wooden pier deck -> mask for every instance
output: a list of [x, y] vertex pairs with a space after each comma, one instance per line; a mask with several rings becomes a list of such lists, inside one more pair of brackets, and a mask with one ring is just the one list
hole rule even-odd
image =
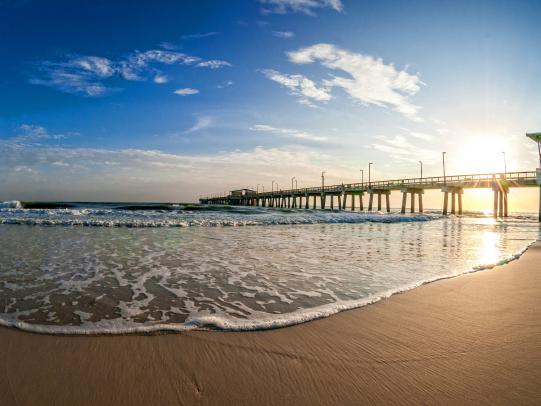
[[[364, 211], [363, 195], [368, 194], [368, 211], [377, 210], [382, 211], [382, 200], [385, 196], [385, 211], [390, 212], [389, 197], [392, 191], [398, 191], [402, 193], [401, 213], [405, 213], [408, 200], [410, 213], [416, 212], [416, 202], [418, 212], [423, 212], [423, 202], [422, 197], [425, 190], [440, 190], [444, 193], [443, 198], [443, 214], [462, 214], [462, 197], [464, 189], [479, 188], [491, 188], [494, 192], [494, 216], [507, 217], [508, 213], [508, 197], [509, 189], [515, 187], [540, 187], [540, 222], [541, 220], [541, 168], [533, 171], [481, 174], [412, 178], [375, 181], [283, 190], [261, 192], [245, 189], [233, 192], [226, 196], [213, 196], [199, 199], [201, 204], [221, 204], [289, 208], [334, 209], [334, 200], [336, 195], [338, 203], [336, 209], [345, 210], [349, 201], [351, 210], [356, 210], [356, 204], [359, 210]], [[326, 197], [330, 197], [328, 207]], [[317, 204], [319, 199], [319, 208]]]

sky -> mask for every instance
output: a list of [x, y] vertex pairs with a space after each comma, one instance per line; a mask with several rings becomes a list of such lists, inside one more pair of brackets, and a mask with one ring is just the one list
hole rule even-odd
[[[391, 1], [315, 0], [157, 1], [152, 2], [0, 0], [0, 200], [131, 201], [189, 201], [241, 187], [270, 190], [272, 181], [288, 189], [294, 176], [300, 187], [318, 185], [325, 170], [325, 184], [357, 182], [368, 177], [368, 162], [372, 162], [372, 180], [417, 177], [423, 161], [423, 176], [442, 175], [441, 152], [446, 151], [446, 174], [504, 172], [504, 154], [508, 171], [534, 170], [538, 163], [535, 145], [524, 134], [541, 130], [541, 31], [541, 1]], [[537, 208], [537, 194], [532, 190], [520, 208]], [[490, 196], [480, 202], [490, 207]]]

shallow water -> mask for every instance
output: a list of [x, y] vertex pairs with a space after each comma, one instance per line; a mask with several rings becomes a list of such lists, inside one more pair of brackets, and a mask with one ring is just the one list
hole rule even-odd
[[189, 206], [175, 207], [113, 207], [80, 205], [67, 208], [25, 208], [20, 206], [0, 209], [0, 323], [34, 331], [57, 333], [109, 333], [196, 328], [247, 330], [279, 327], [326, 316], [341, 310], [360, 306], [425, 282], [455, 275], [507, 261], [539, 236], [539, 227], [533, 215], [514, 216], [504, 221], [483, 217], [442, 217], [438, 215], [414, 215], [343, 213], [325, 211], [225, 208]]

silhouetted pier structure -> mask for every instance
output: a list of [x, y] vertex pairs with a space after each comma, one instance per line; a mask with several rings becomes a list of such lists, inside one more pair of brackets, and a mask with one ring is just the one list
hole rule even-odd
[[[408, 199], [410, 213], [416, 212], [416, 200], [418, 203], [417, 212], [423, 213], [423, 195], [425, 190], [441, 190], [443, 194], [443, 214], [462, 214], [462, 197], [465, 189], [490, 188], [494, 191], [494, 203], [493, 210], [494, 216], [503, 217], [508, 217], [508, 194], [511, 188], [518, 187], [541, 187], [541, 168], [536, 171], [516, 172], [447, 176], [412, 178], [354, 183], [284, 190], [276, 190], [268, 192], [259, 192], [249, 189], [236, 190], [225, 196], [216, 196], [199, 199], [202, 204], [213, 204], [259, 206], [266, 207], [314, 209], [318, 208], [335, 210], [334, 204], [337, 199], [336, 209], [345, 210], [349, 201], [351, 210], [364, 210], [363, 195], [368, 195], [368, 211], [382, 211], [383, 196], [385, 200], [385, 210], [390, 213], [390, 194], [397, 191], [402, 193], [401, 213], [406, 213]], [[541, 218], [541, 202], [540, 204], [540, 220]], [[317, 208], [318, 199], [320, 204]]]

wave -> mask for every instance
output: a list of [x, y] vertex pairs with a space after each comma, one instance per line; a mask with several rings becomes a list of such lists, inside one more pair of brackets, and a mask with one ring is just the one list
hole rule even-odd
[[13, 201], [6, 201], [0, 202], [0, 209], [6, 208], [7, 209], [19, 209], [23, 208], [23, 207], [20, 201], [15, 200]]
[[8, 216], [0, 212], [0, 224], [40, 226], [68, 226], [101, 227], [155, 228], [162, 227], [190, 227], [194, 226], [207, 227], [229, 227], [252, 226], [281, 225], [323, 224], [394, 223], [417, 222], [425, 222], [443, 218], [438, 215], [406, 215], [375, 213], [355, 213], [312, 211], [303, 212], [299, 211], [286, 214], [282, 212], [259, 213], [254, 212], [211, 215], [171, 215], [159, 213], [141, 215], [103, 210], [79, 209], [70, 209], [52, 213], [47, 210], [36, 210], [30, 213], [23, 211], [13, 213], [11, 210]]
[[278, 315], [260, 312], [256, 313], [257, 319], [240, 319], [224, 315], [192, 315], [183, 323], [162, 323], [139, 325], [126, 325], [126, 320], [104, 320], [87, 325], [75, 326], [68, 325], [62, 326], [32, 324], [16, 320], [8, 320], [0, 318], [0, 325], [37, 333], [61, 335], [112, 335], [146, 333], [163, 332], [179, 332], [189, 330], [248, 331], [266, 330], [286, 327], [318, 319], [325, 318], [343, 311], [362, 307], [429, 283], [500, 266], [520, 258], [525, 251], [535, 242], [535, 239], [517, 252], [494, 263], [482, 264], [460, 272], [423, 280], [385, 291], [356, 300], [346, 301], [338, 301], [330, 304]]

